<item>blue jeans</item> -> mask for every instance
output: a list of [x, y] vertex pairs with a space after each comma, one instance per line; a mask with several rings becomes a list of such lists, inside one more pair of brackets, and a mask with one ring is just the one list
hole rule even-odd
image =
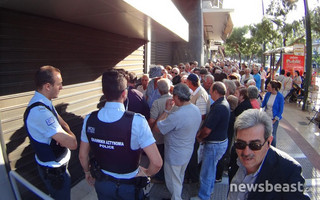
[[[101, 181], [96, 180], [95, 183], [95, 189], [99, 200], [106, 200], [104, 199], [113, 200], [119, 200], [117, 199], [126, 200], [132, 200], [136, 199], [135, 197], [136, 193], [136, 189], [135, 185], [129, 184], [122, 184], [118, 185], [114, 182], [105, 180]], [[142, 189], [138, 189], [138, 199], [143, 199], [144, 194]]]
[[216, 175], [216, 167], [218, 162], [226, 151], [228, 143], [228, 140], [225, 141], [220, 143], [206, 143], [204, 146], [202, 164], [200, 174], [200, 187], [198, 195], [202, 200], [205, 200], [210, 199], [211, 193], [213, 192]]
[[276, 120], [274, 124], [273, 122], [273, 130], [272, 134], [273, 136], [273, 140], [271, 144], [272, 146], [276, 147], [276, 141], [277, 129], [279, 124], [279, 120]]
[[52, 198], [60, 200], [70, 200], [70, 196], [71, 182], [70, 175], [68, 171], [67, 169], [66, 171], [63, 175], [64, 180], [63, 185], [61, 189], [54, 189], [52, 186], [51, 181], [45, 178], [45, 175], [43, 170], [38, 165], [38, 170], [40, 177], [45, 184], [45, 185], [49, 192]]

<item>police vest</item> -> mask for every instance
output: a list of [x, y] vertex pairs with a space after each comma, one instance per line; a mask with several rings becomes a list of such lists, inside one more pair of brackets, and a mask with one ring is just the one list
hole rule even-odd
[[140, 149], [136, 150], [131, 150], [131, 132], [132, 124], [134, 113], [132, 112], [126, 111], [121, 118], [117, 121], [110, 123], [103, 122], [98, 119], [97, 115], [99, 111], [94, 111], [96, 112], [92, 112], [87, 121], [86, 128], [86, 134], [88, 138], [91, 150], [95, 158], [101, 169], [111, 172], [115, 173], [122, 174], [130, 173], [136, 170], [139, 166], [141, 151]]
[[35, 140], [30, 134], [28, 130], [27, 123], [27, 118], [29, 114], [31, 109], [37, 106], [43, 106], [52, 112], [58, 121], [58, 119], [56, 113], [50, 109], [50, 107], [40, 102], [35, 102], [27, 108], [24, 114], [24, 122], [28, 136], [30, 140], [31, 145], [37, 156], [40, 161], [45, 162], [54, 161], [58, 162], [63, 154], [66, 154], [68, 150], [67, 149], [66, 147], [61, 147], [52, 137], [51, 143], [49, 144], [41, 143]]

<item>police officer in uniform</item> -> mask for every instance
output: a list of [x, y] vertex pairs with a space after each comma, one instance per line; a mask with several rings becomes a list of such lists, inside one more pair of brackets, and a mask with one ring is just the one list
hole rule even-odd
[[[144, 116], [126, 110], [123, 103], [127, 97], [127, 81], [123, 75], [115, 70], [109, 70], [102, 75], [102, 88], [107, 101], [103, 108], [90, 114], [85, 118], [81, 135], [81, 141], [79, 154], [79, 158], [85, 174], [85, 177], [89, 185], [94, 185], [97, 193], [98, 199], [143, 199], [143, 191], [139, 182], [144, 177], [148, 177], [158, 172], [162, 165], [162, 160], [155, 143], [155, 140]], [[139, 150], [143, 149], [150, 161], [147, 169], [139, 165], [141, 151]], [[95, 164], [89, 161], [89, 154], [90, 150], [94, 157]]]
[[37, 71], [35, 76], [36, 90], [34, 95], [30, 101], [28, 107], [25, 112], [24, 117], [25, 126], [32, 146], [35, 152], [35, 159], [38, 165], [39, 174], [50, 194], [55, 199], [66, 199], [66, 200], [70, 199], [70, 175], [67, 169], [67, 165], [71, 155], [70, 149], [73, 150], [77, 148], [77, 143], [75, 135], [73, 134], [68, 125], [59, 115], [52, 104], [52, 99], [57, 98], [59, 93], [62, 88], [62, 77], [59, 69], [52, 66], [43, 66]]

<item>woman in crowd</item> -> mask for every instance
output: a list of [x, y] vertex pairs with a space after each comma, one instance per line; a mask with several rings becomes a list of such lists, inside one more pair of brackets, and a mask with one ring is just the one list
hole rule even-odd
[[244, 87], [239, 90], [239, 95], [238, 100], [239, 98], [239, 104], [236, 108], [235, 110], [235, 114], [236, 118], [238, 116], [244, 111], [248, 109], [251, 109], [252, 107], [250, 100], [248, 96], [248, 89]]
[[289, 72], [287, 72], [286, 75], [284, 82], [283, 89], [283, 91], [281, 92], [284, 97], [286, 97], [288, 93], [289, 93], [292, 88], [292, 85], [293, 81], [291, 77], [291, 73]]
[[260, 109], [260, 104], [261, 100], [259, 103], [258, 99], [259, 95], [259, 91], [257, 87], [254, 85], [250, 85], [248, 88], [248, 96], [250, 100], [250, 102], [252, 106], [252, 108], [256, 109]]
[[280, 87], [281, 89], [281, 84], [279, 81], [273, 80], [268, 83], [267, 87], [267, 91], [268, 91], [265, 96], [261, 107], [264, 108], [265, 112], [271, 117], [273, 124], [273, 134], [272, 132], [273, 138], [272, 144], [275, 148], [276, 146], [276, 134], [279, 123], [279, 120], [281, 120], [284, 106], [284, 99], [283, 95], [279, 92]]
[[297, 85], [297, 87], [298, 85], [300, 89], [301, 88], [302, 80], [301, 76], [300, 75], [299, 71], [296, 70], [294, 73], [293, 83]]
[[245, 85], [246, 84], [248, 80], [253, 79], [253, 76], [250, 74], [251, 70], [250, 68], [247, 68], [244, 70], [245, 74], [243, 74], [240, 81], [242, 85]]

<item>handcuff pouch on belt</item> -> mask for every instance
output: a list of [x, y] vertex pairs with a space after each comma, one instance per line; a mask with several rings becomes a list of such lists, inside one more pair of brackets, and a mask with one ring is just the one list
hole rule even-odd
[[91, 158], [90, 161], [90, 172], [92, 177], [99, 181], [105, 180], [104, 179], [104, 173], [102, 172], [100, 167], [96, 160], [93, 158]]
[[135, 184], [137, 188], [145, 188], [149, 183], [150, 185], [150, 177], [144, 176], [143, 177], [141, 176], [134, 178], [136, 179], [136, 183]]
[[39, 167], [43, 170], [44, 174], [44, 177], [45, 179], [50, 181], [53, 188], [58, 190], [62, 188], [64, 184], [64, 174], [66, 171], [66, 165], [56, 168], [53, 168], [41, 166]]

